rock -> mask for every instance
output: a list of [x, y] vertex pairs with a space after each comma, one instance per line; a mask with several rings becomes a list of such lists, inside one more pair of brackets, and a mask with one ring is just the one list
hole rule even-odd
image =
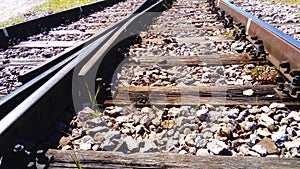
[[291, 148], [292, 149], [288, 152], [290, 152], [292, 157], [296, 158], [300, 158], [300, 147], [295, 147]]
[[254, 145], [251, 149], [258, 153], [262, 156], [266, 156], [267, 154], [267, 150], [264, 146], [257, 144], [258, 145]]
[[287, 127], [286, 132], [287, 130], [287, 132], [290, 137], [294, 137], [298, 135], [297, 134], [296, 130], [290, 127]]
[[227, 112], [228, 117], [231, 118], [237, 118], [239, 114], [240, 110], [239, 112], [239, 109], [233, 108], [231, 109]]
[[278, 109], [285, 108], [285, 104], [283, 103], [272, 103], [269, 107], [270, 109], [277, 108]]
[[249, 150], [247, 153], [247, 154], [244, 155], [248, 155], [256, 157], [261, 157], [259, 153]]
[[151, 123], [155, 126], [157, 127], [160, 126], [161, 121], [159, 120], [161, 119], [156, 118], [152, 120]]
[[247, 142], [247, 140], [239, 139], [235, 139], [237, 140], [233, 140], [231, 143], [232, 148], [233, 147], [237, 147]]
[[63, 147], [69, 144], [70, 143], [72, 138], [70, 136], [66, 137], [67, 136], [64, 136], [60, 139], [59, 144], [62, 148]]
[[185, 137], [185, 141], [186, 145], [194, 147], [195, 145], [195, 140], [194, 142], [195, 136], [195, 134], [189, 134]]
[[99, 150], [100, 146], [101, 145], [96, 144], [92, 146], [92, 150], [95, 151]]
[[250, 114], [255, 114], [255, 115], [262, 112], [262, 110], [257, 107], [252, 107], [254, 108], [251, 108], [248, 110]]
[[[210, 111], [207, 118], [206, 119], [207, 122], [213, 123], [217, 123], [217, 121], [220, 117], [220, 113], [218, 111]], [[211, 110], [211, 108], [209, 109]]]
[[94, 118], [85, 122], [84, 127], [84, 128], [89, 129], [89, 128], [93, 128], [101, 126], [106, 126], [106, 124], [105, 120], [101, 119], [103, 118], [97, 117], [99, 118]]
[[148, 107], [144, 107], [141, 109], [141, 113], [144, 114], [148, 114], [153, 112], [154, 111], [150, 108]]
[[284, 142], [288, 140], [288, 136], [289, 135], [285, 134], [285, 132], [276, 132], [272, 134], [271, 137], [274, 143], [279, 147], [283, 147], [284, 143]]
[[173, 146], [179, 146], [179, 141], [174, 139], [168, 139], [167, 143], [166, 144], [166, 148], [168, 149], [172, 147]]
[[126, 127], [126, 128], [119, 129], [121, 130], [119, 131], [123, 134], [129, 135], [133, 134], [131, 131], [131, 129]]
[[180, 128], [184, 130], [187, 128], [188, 128], [192, 131], [198, 130], [199, 128], [200, 127], [196, 124], [191, 124], [187, 123], [185, 124]]
[[120, 139], [121, 137], [121, 135], [119, 131], [110, 131], [106, 133], [104, 133], [104, 135], [106, 139], [107, 140], [111, 140], [111, 141], [115, 139]]
[[207, 149], [204, 149], [200, 148], [202, 149], [198, 149], [196, 153], [197, 156], [204, 156], [211, 155]]
[[220, 137], [224, 137], [231, 138], [232, 136], [232, 134], [231, 129], [227, 126], [223, 126], [217, 129], [217, 133]]
[[140, 120], [140, 124], [145, 125], [143, 126], [147, 127], [151, 124], [151, 120], [149, 115], [147, 114], [145, 114]]
[[175, 146], [172, 146], [168, 148], [167, 151], [167, 152], [172, 153], [177, 153], [181, 150], [179, 148]]
[[77, 114], [77, 119], [78, 117], [79, 121], [83, 122], [87, 121], [91, 119], [93, 119], [93, 115], [95, 112], [95, 111], [88, 107], [85, 107], [84, 109]]
[[287, 118], [292, 119], [298, 122], [300, 122], [300, 117], [299, 113], [295, 111], [291, 111], [289, 115], [288, 114]]
[[273, 117], [275, 121], [280, 122], [285, 116], [282, 114], [275, 114], [277, 115], [273, 115], [275, 116]]
[[115, 118], [116, 123], [120, 124], [124, 123], [128, 121], [128, 117], [126, 116], [119, 116]]
[[209, 142], [205, 139], [204, 139], [199, 135], [197, 135], [194, 142], [195, 142], [195, 147], [198, 148], [204, 148], [207, 144]]
[[91, 144], [87, 143], [81, 143], [80, 146], [80, 150], [91, 150], [92, 146]]
[[131, 136], [127, 136], [123, 139], [123, 143], [119, 144], [122, 145], [118, 147], [116, 151], [120, 151], [124, 153], [135, 153], [139, 152], [140, 147], [143, 145], [143, 142], [140, 140], [133, 139]]
[[290, 141], [284, 142], [284, 145], [287, 150], [290, 150], [292, 148], [297, 147], [295, 148], [300, 147], [300, 138], [299, 138], [297, 139], [296, 139], [292, 141]]
[[252, 131], [256, 126], [256, 122], [252, 121], [254, 122], [244, 121], [240, 124], [240, 125], [243, 130], [246, 131]]
[[136, 134], [143, 136], [146, 131], [143, 125], [139, 125], [135, 127]]
[[60, 149], [63, 151], [70, 150], [72, 150], [72, 146], [68, 145], [66, 145]]
[[287, 118], [282, 118], [279, 124], [282, 126], [284, 125], [288, 125], [289, 123], [289, 119]]
[[169, 108], [168, 115], [172, 117], [176, 117], [181, 113], [181, 109], [180, 108], [172, 107], [170, 110]]
[[146, 140], [144, 146], [145, 147], [140, 148], [140, 152], [143, 153], [148, 153], [152, 152], [151, 153], [155, 152], [159, 152], [158, 146], [157, 146], [158, 144], [156, 140]]
[[260, 108], [264, 113], [268, 113], [271, 109], [267, 106], [264, 106]]
[[271, 136], [271, 134], [267, 128], [258, 128], [256, 131], [259, 136], [266, 137]]
[[93, 137], [89, 136], [91, 135], [88, 135], [84, 136], [80, 139], [81, 143], [92, 144], [94, 144], [94, 140]]
[[107, 139], [101, 144], [100, 148], [101, 146], [103, 150], [106, 151], [111, 151], [115, 149], [117, 145], [115, 143], [108, 139]]
[[105, 115], [112, 117], [116, 117], [119, 116], [121, 112], [123, 109], [122, 107], [107, 107], [104, 112], [104, 116]]
[[261, 139], [255, 134], [250, 134], [249, 138], [249, 142], [247, 144], [252, 147], [253, 146]]
[[161, 125], [163, 128], [164, 129], [168, 129], [173, 128], [174, 124], [175, 124], [175, 120], [173, 119], [169, 120], [164, 120], [161, 124]]
[[182, 155], [189, 153], [185, 150], [180, 150], [178, 154], [184, 154]]
[[99, 132], [103, 133], [104, 132], [108, 132], [109, 130], [109, 128], [104, 126], [100, 126], [90, 129], [89, 128], [86, 132], [86, 134], [92, 136], [93, 138], [95, 134]]
[[250, 147], [247, 145], [245, 144], [243, 144], [237, 148], [238, 152], [244, 155], [247, 155], [250, 150]]
[[202, 121], [205, 121], [208, 115], [209, 111], [209, 109], [205, 108], [203, 109], [201, 109], [196, 112], [196, 116]]
[[102, 143], [105, 139], [105, 137], [103, 133], [99, 132], [95, 133], [95, 134], [93, 138], [96, 143]]
[[272, 125], [274, 125], [274, 120], [266, 114], [264, 113], [262, 113], [258, 121], [258, 125], [262, 125], [263, 126], [268, 127]]
[[254, 92], [252, 89], [248, 89], [244, 91], [243, 90], [243, 95], [246, 96], [251, 96], [255, 93]]
[[180, 127], [184, 125], [184, 124], [191, 123], [192, 120], [194, 120], [194, 117], [192, 116], [184, 117], [186, 116], [179, 116], [181, 117], [177, 117], [175, 120], [176, 127], [177, 126], [179, 126]]
[[190, 147], [189, 149], [189, 153], [195, 155], [197, 150], [196, 147]]
[[229, 146], [224, 143], [224, 142], [214, 139], [212, 139], [212, 141], [208, 143], [207, 144], [207, 149], [211, 152], [216, 155], [230, 155], [233, 153], [229, 150]]

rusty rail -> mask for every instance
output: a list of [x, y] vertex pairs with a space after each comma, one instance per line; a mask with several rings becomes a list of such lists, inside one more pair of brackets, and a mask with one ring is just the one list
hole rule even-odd
[[[217, 0], [216, 5], [222, 10], [223, 10], [232, 17], [234, 18], [234, 20], [246, 26], [246, 33], [252, 36], [256, 36], [263, 40], [263, 44], [265, 48], [270, 54], [270, 60], [275, 66], [280, 67], [280, 71], [292, 82], [291, 72], [296, 71], [300, 68], [300, 42], [283, 33], [283, 32], [266, 23], [252, 15], [239, 8], [233, 4], [226, 0]], [[284, 70], [287, 68], [281, 67], [281, 63], [285, 63], [289, 63], [289, 71]]]

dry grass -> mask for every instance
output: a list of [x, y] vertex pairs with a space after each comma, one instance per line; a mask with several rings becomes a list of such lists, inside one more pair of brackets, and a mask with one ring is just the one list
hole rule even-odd
[[300, 0], [269, 0], [270, 2], [279, 3], [279, 2], [288, 4], [293, 5], [300, 5]]
[[[53, 13], [62, 11], [76, 7], [84, 5], [91, 3], [96, 2], [96, 0], [48, 0], [48, 1], [42, 4], [37, 6], [33, 9], [26, 12], [26, 15], [37, 14], [45, 12], [48, 12]], [[2, 23], [0, 23], [0, 28], [2, 28], [16, 24], [27, 21], [25, 20], [27, 19], [23, 16], [21, 16], [14, 19], [14, 20]]]

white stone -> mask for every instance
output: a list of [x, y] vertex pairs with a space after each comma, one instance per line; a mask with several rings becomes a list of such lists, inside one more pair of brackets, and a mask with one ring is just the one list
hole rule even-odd
[[91, 144], [87, 143], [81, 143], [80, 145], [80, 149], [83, 150], [91, 150], [92, 147]]
[[263, 112], [268, 113], [270, 110], [271, 109], [267, 106], [264, 106], [260, 108]]
[[252, 96], [254, 93], [255, 92], [251, 89], [246, 89], [248, 90], [244, 90], [243, 93], [244, 96]]
[[202, 121], [205, 121], [208, 115], [209, 109], [205, 108], [203, 109], [201, 109], [196, 112], [196, 116]]
[[287, 118], [292, 119], [293, 119], [298, 122], [300, 122], [300, 117], [299, 113], [295, 111], [291, 111], [289, 115], [288, 114]]
[[222, 141], [218, 141], [220, 140], [213, 139], [212, 141], [207, 144], [207, 149], [216, 155], [217, 155], [224, 151], [225, 149], [225, 151], [229, 151], [228, 147], [229, 149], [228, 145], [227, 145]]
[[210, 154], [207, 149], [198, 149], [196, 153], [197, 156], [205, 156], [210, 155]]
[[270, 109], [275, 108], [285, 108], [285, 104], [283, 103], [272, 103], [269, 107]]

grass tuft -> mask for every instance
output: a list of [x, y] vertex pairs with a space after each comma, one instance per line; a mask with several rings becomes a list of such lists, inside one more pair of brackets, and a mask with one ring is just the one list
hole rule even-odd
[[270, 2], [275, 3], [279, 3], [279, 2], [291, 5], [300, 5], [300, 0], [269, 0]]

